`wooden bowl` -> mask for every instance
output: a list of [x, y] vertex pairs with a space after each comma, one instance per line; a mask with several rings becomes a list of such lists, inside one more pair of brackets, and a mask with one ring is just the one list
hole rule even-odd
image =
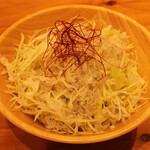
[[[124, 15], [114, 11], [107, 9], [99, 7], [87, 5], [68, 5], [66, 6], [62, 6], [51, 8], [46, 9], [32, 14], [20, 20], [7, 29], [0, 37], [0, 54], [5, 55], [10, 61], [14, 58], [15, 50], [14, 52], [15, 44], [19, 43], [20, 39], [20, 34], [22, 31], [25, 35], [29, 35], [33, 34], [36, 29], [40, 29], [51, 26], [57, 19], [65, 20], [77, 15], [80, 15], [88, 19], [103, 19], [106, 23], [111, 25], [115, 28], [119, 29], [126, 32], [130, 37], [136, 48], [138, 56], [138, 64], [139, 70], [142, 76], [145, 76], [150, 79], [150, 33], [142, 26], [138, 23], [132, 19]], [[3, 115], [10, 121], [17, 126], [27, 132], [42, 138], [54, 141], [62, 142], [67, 143], [90, 143], [99, 142], [115, 138], [124, 134], [132, 130], [140, 125], [144, 121], [149, 117], [150, 113], [150, 102], [148, 102], [141, 107], [132, 115], [130, 119], [129, 119], [123, 123], [118, 123], [115, 129], [106, 131], [105, 133], [96, 135], [79, 136], [63, 135], [58, 134], [49, 132], [45, 130], [43, 126], [35, 122], [28, 116], [18, 112], [11, 111], [9, 100], [10, 100], [10, 96], [0, 92], [0, 110]], [[1, 86], [0, 84], [0, 89], [5, 89], [6, 80], [5, 82], [6, 77], [2, 77], [4, 78], [0, 78]], [[150, 84], [148, 90], [146, 94], [147, 97], [150, 97]], [[0, 70], [3, 70], [1, 65]]]

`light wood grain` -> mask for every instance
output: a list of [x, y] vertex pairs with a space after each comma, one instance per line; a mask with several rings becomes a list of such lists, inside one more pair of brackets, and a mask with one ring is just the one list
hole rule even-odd
[[[3, 17], [0, 17], [0, 23], [1, 21], [0, 28], [0, 32], [4, 31], [6, 28], [19, 19], [28, 14], [37, 10], [48, 7], [56, 5], [69, 4], [73, 4], [77, 3], [84, 4], [88, 4], [97, 5], [105, 7], [116, 10], [125, 14], [133, 18], [142, 24], [148, 29], [150, 30], [150, 23], [149, 18], [150, 14], [150, 10], [149, 5], [150, 7], [150, 2], [149, 0], [137, 1], [139, 0], [132, 1], [126, 0], [118, 1], [112, 6], [107, 5], [108, 1], [104, 0], [103, 1], [95, 0], [91, 1], [85, 0], [79, 1], [81, 0], [71, 1], [57, 1], [59, 2], [52, 0], [51, 1], [45, 0], [44, 2], [35, 0], [31, 1], [33, 2], [27, 1], [21, 1], [17, 0], [13, 1], [13, 2], [9, 0], [5, 1], [6, 0], [1, 0], [0, 9], [0, 15]], [[135, 143], [135, 149], [141, 150], [148, 149], [149, 149], [150, 145], [146, 143], [140, 143], [140, 141], [138, 137], [136, 142], [142, 144], [140, 145]], [[149, 120], [142, 125], [141, 127], [140, 125], [138, 135], [137, 137], [145, 131], [150, 132], [149, 127], [148, 129], [147, 123], [149, 126]], [[8, 138], [6, 135], [11, 133], [6, 131], [10, 131], [9, 126], [7, 126], [7, 121], [1, 129], [0, 134], [2, 130], [2, 137], [6, 137]], [[11, 143], [10, 140], [3, 138], [2, 143], [0, 140], [0, 146], [6, 143]], [[17, 144], [13, 144], [10, 146], [18, 147], [19, 142], [19, 140]], [[29, 148], [25, 146], [21, 146], [22, 149], [27, 149]], [[5, 119], [2, 116], [2, 118], [3, 123]], [[12, 135], [12, 139], [16, 138]], [[10, 148], [8, 144], [5, 144], [8, 147]], [[147, 66], [148, 70], [149, 66]], [[146, 53], [149, 54], [149, 52]], [[4, 149], [6, 148], [5, 146]]]
[[147, 120], [140, 126], [138, 128], [136, 141], [134, 145], [134, 149], [132, 150], [149, 150], [150, 148], [150, 142], [145, 142], [141, 140], [140, 136], [145, 133], [149, 133], [150, 135], [150, 119]]
[[96, 5], [108, 8], [122, 13], [127, 15], [131, 17], [143, 25], [148, 29], [150, 30], [149, 18], [150, 14], [150, 10], [149, 5], [150, 7], [150, 1], [148, 0], [115, 0], [116, 3], [113, 5], [108, 5], [109, 0], [64, 0], [59, 1], [53, 0], [47, 0], [43, 1], [39, 0], [31, 0], [33, 1], [27, 0], [21, 0], [23, 1], [17, 0], [12, 0], [14, 1], [8, 0], [1, 0], [0, 7], [0, 12], [1, 12], [0, 16], [4, 16], [2, 17], [0, 17], [0, 33], [2, 32], [13, 23], [17, 21], [19, 19], [29, 14], [41, 9], [47, 8], [52, 6], [68, 4], [85, 4]]

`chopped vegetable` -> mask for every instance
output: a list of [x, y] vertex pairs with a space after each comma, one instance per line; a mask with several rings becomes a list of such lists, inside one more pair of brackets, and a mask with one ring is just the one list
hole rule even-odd
[[[104, 132], [108, 128], [114, 128], [115, 124], [120, 121], [125, 121], [136, 110], [139, 105], [140, 100], [145, 92], [147, 83], [138, 73], [136, 61], [132, 57], [135, 52], [133, 46], [130, 42], [128, 36], [120, 31], [109, 26], [98, 29], [95, 28], [95, 23], [80, 17], [77, 18], [70, 21], [57, 21], [50, 31], [44, 30], [37, 32], [27, 40], [23, 33], [21, 35], [21, 39], [17, 49], [16, 50], [16, 56], [13, 62], [9, 62], [5, 57], [1, 56], [0, 59], [0, 63], [6, 67], [9, 81], [7, 86], [10, 94], [12, 95], [13, 108], [27, 114], [34, 116], [34, 121], [38, 120], [43, 123], [45, 127], [51, 131], [58, 133], [75, 135], [90, 134], [95, 134]], [[2, 72], [2, 76], [6, 72]]]

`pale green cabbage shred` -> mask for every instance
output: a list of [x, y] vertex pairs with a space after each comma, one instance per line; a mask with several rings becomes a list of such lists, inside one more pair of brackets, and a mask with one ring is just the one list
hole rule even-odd
[[[117, 122], [126, 121], [137, 108], [144, 92], [145, 92], [147, 83], [137, 72], [137, 64], [135, 60], [130, 58], [131, 53], [134, 53], [133, 45], [129, 42], [129, 38], [124, 31], [122, 32], [109, 26], [103, 27], [101, 35], [102, 43], [98, 50], [99, 54], [110, 63], [104, 62], [106, 70], [106, 76], [99, 81], [100, 71], [97, 69], [100, 64], [95, 61], [87, 61], [74, 72], [71, 72], [71, 68], [66, 71], [64, 75], [58, 78], [50, 77], [46, 77], [43, 70], [42, 57], [45, 51], [47, 44], [46, 38], [48, 32], [35, 32], [35, 34], [29, 38], [28, 42], [25, 42], [26, 38], [22, 33], [21, 36], [21, 40], [19, 45], [16, 50], [16, 56], [13, 62], [9, 62], [5, 57], [1, 56], [0, 61], [6, 68], [8, 75], [9, 84], [7, 86], [12, 97], [11, 99], [13, 108], [27, 114], [34, 116], [34, 121], [40, 121], [49, 130], [57, 133], [79, 135], [103, 133], [107, 128], [114, 128]], [[62, 70], [61, 66], [57, 65], [55, 66], [58, 70]], [[126, 52], [130, 50], [130, 54]]]

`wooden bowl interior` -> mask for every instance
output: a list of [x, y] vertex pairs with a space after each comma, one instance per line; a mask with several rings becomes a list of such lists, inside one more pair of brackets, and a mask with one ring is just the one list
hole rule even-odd
[[[66, 20], [74, 16], [80, 15], [90, 20], [104, 20], [107, 25], [111, 25], [115, 28], [119, 29], [126, 32], [130, 37], [131, 42], [133, 42], [137, 51], [138, 57], [138, 68], [142, 76], [146, 76], [148, 80], [150, 77], [150, 35], [147, 30], [146, 30], [140, 25], [128, 17], [112, 11], [102, 8], [87, 6], [63, 6], [65, 7], [50, 8], [31, 15], [22, 19], [13, 25], [1, 35], [0, 40], [0, 54], [6, 56], [11, 62], [15, 55], [15, 50], [16, 44], [20, 43], [20, 34], [21, 32], [25, 34], [25, 36], [31, 35], [37, 30], [49, 27], [57, 20]], [[117, 137], [126, 133], [137, 127], [140, 124], [146, 119], [148, 118], [150, 111], [150, 102], [147, 103], [140, 108], [132, 115], [130, 119], [123, 123], [119, 123], [114, 130], [108, 130], [103, 134], [99, 135], [79, 136], [60, 135], [46, 131], [45, 128], [38, 123], [33, 121], [32, 117], [23, 114], [18, 112], [12, 111], [10, 107], [10, 96], [0, 91], [0, 109], [2, 114], [9, 120], [19, 127], [28, 132], [37, 136], [47, 139], [61, 142], [72, 143], [89, 143], [103, 141], [111, 139]], [[6, 89], [5, 84], [7, 83], [4, 79], [8, 78], [5, 76], [0, 78], [1, 83], [0, 90]], [[146, 97], [150, 97], [150, 84], [146, 93]], [[4, 69], [0, 66], [0, 71]]]

